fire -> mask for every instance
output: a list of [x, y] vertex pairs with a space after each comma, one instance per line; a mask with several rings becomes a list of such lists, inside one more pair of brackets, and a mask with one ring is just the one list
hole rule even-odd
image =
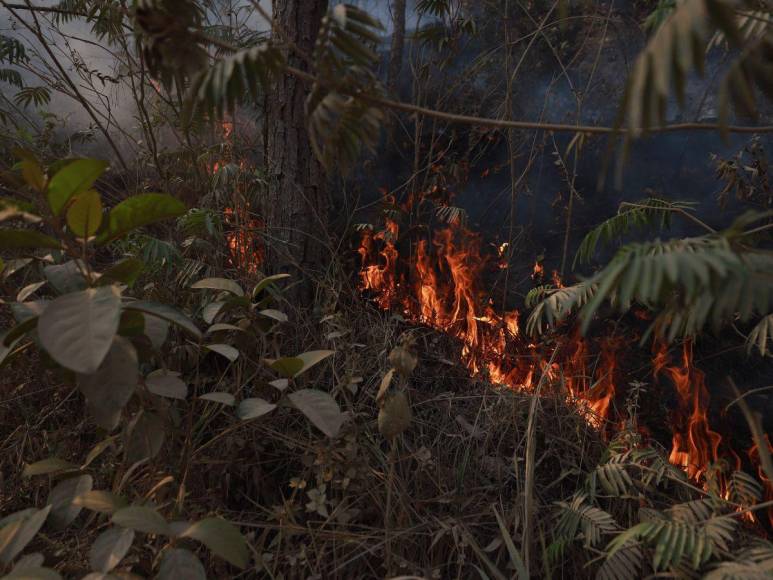
[[[245, 199], [238, 181], [234, 187], [233, 196], [233, 205], [223, 210], [224, 223], [227, 227], [224, 234], [229, 252], [228, 264], [248, 274], [256, 274], [264, 258], [264, 249], [259, 234], [263, 224], [260, 219], [251, 213], [250, 204]], [[221, 157], [211, 162], [208, 166], [209, 175], [215, 175], [230, 163], [234, 163], [233, 141], [234, 125], [233, 120], [222, 120], [220, 126], [221, 131], [220, 136], [223, 141], [221, 149]], [[239, 160], [237, 164], [241, 170], [245, 169], [245, 160]]]
[[[558, 388], [585, 420], [606, 438], [613, 430], [630, 423], [624, 408], [618, 409], [614, 400], [625, 393], [628, 383], [624, 378], [622, 361], [637, 338], [614, 333], [600, 339], [584, 338], [576, 328], [563, 326], [547, 341], [536, 345], [520, 333], [518, 311], [497, 311], [483, 284], [488, 272], [497, 270], [507, 246], [490, 245], [489, 256], [482, 251], [481, 237], [460, 223], [447, 224], [414, 242], [400, 238], [400, 226], [389, 218], [383, 230], [364, 229], [358, 251], [361, 259], [360, 286], [381, 309], [399, 309], [407, 320], [437, 329], [457, 339], [460, 345], [460, 360], [470, 374], [519, 391], [532, 392], [542, 375], [553, 388]], [[709, 396], [704, 373], [694, 365], [692, 343], [684, 342], [678, 360], [672, 362], [667, 346], [659, 345], [652, 354], [653, 377], [661, 388], [673, 388], [677, 402], [671, 417], [672, 438], [669, 462], [682, 468], [693, 482], [708, 489], [710, 480], [718, 481], [721, 494], [728, 491], [726, 474], [720, 469], [722, 437], [711, 426], [709, 420]], [[539, 259], [534, 265], [532, 275], [535, 284], [541, 284], [546, 272]], [[767, 498], [773, 499], [773, 485], [761, 473]], [[553, 271], [552, 282], [555, 287], [564, 287], [559, 274]], [[647, 427], [635, 425], [643, 439], [651, 436]], [[640, 313], [636, 318], [648, 318]]]
[[668, 357], [667, 353], [656, 356], [654, 371], [656, 377], [662, 372], [670, 378], [676, 390], [678, 401], [678, 406], [674, 413], [673, 423], [674, 427], [671, 452], [669, 458], [671, 463], [683, 467], [690, 478], [697, 481], [705, 474], [709, 467], [719, 459], [719, 447], [722, 437], [710, 428], [708, 418], [709, 393], [706, 387], [704, 374], [693, 365], [693, 352], [691, 342], [686, 341], [683, 346], [681, 365], [667, 366]]

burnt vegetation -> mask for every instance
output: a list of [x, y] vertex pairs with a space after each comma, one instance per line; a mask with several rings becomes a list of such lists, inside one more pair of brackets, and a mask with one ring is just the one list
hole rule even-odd
[[767, 0], [549, 2], [436, 0], [340, 3], [323, 0], [179, 0], [0, 2], [0, 577], [33, 579], [232, 578], [672, 578], [757, 579], [773, 575], [773, 398], [773, 185], [770, 168], [773, 128], [773, 9]]

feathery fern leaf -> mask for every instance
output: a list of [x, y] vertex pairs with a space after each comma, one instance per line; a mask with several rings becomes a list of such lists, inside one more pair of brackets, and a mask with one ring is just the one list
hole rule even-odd
[[596, 284], [591, 281], [585, 281], [574, 285], [556, 289], [551, 289], [543, 287], [533, 294], [529, 293], [532, 301], [542, 296], [542, 300], [534, 307], [528, 318], [526, 327], [527, 333], [534, 336], [542, 333], [544, 328], [553, 326], [564, 319], [574, 311], [582, 307], [593, 297], [597, 290]]
[[674, 210], [683, 210], [690, 209], [694, 204], [687, 202], [672, 202], [654, 197], [650, 197], [633, 203], [625, 202], [621, 204], [616, 215], [603, 222], [588, 233], [583, 239], [575, 256], [574, 264], [589, 262], [597, 252], [599, 242], [606, 244], [613, 240], [618, 240], [635, 228], [642, 230], [646, 228], [652, 228], [665, 229], [670, 227], [670, 219]]
[[0, 82], [4, 82], [9, 84], [18, 88], [23, 88], [23, 81], [21, 75], [18, 71], [14, 69], [2, 68], [0, 71]]
[[595, 546], [599, 544], [602, 535], [611, 533], [618, 530], [618, 525], [612, 516], [603, 510], [589, 503], [585, 494], [577, 493], [570, 502], [557, 502], [561, 514], [556, 529], [556, 536], [571, 539], [578, 537], [578, 532], [580, 532], [586, 546]]
[[628, 580], [639, 577], [643, 559], [643, 551], [639, 542], [631, 540], [619, 549], [613, 554], [607, 557], [599, 569], [596, 576], [596, 580]]
[[754, 327], [746, 339], [747, 351], [749, 353], [756, 347], [760, 354], [764, 356], [771, 354], [768, 348], [768, 342], [773, 340], [773, 313], [762, 318]]

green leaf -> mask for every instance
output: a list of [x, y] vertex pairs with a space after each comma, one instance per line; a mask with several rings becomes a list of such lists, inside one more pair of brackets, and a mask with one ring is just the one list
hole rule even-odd
[[218, 301], [207, 304], [202, 311], [202, 318], [207, 324], [211, 324], [219, 312], [227, 303], [223, 301]]
[[89, 411], [98, 426], [111, 432], [119, 423], [122, 411], [132, 396], [139, 380], [138, 359], [137, 352], [129, 339], [122, 337], [116, 336], [106, 356], [97, 371], [91, 374], [77, 374], [77, 387], [86, 398]]
[[145, 379], [145, 384], [149, 391], [157, 395], [169, 398], [185, 400], [188, 390], [187, 386], [179, 377], [179, 373], [160, 369], [150, 373]]
[[196, 556], [191, 551], [184, 549], [174, 548], [168, 550], [164, 553], [156, 580], [206, 580], [206, 573], [204, 567]]
[[240, 402], [237, 409], [237, 416], [242, 420], [254, 419], [262, 416], [270, 412], [276, 408], [276, 404], [272, 404], [261, 398], [248, 398]]
[[202, 339], [202, 333], [189, 318], [174, 308], [164, 304], [142, 301], [133, 301], [124, 303], [124, 309], [138, 310], [167, 321], [181, 328], [186, 331], [198, 340]]
[[296, 377], [305, 372], [323, 360], [335, 354], [335, 351], [329, 350], [317, 350], [313, 351], [308, 351], [297, 356], [297, 358], [301, 360], [303, 364], [302, 368], [294, 376]]
[[56, 457], [51, 457], [25, 466], [22, 475], [25, 477], [31, 477], [39, 475], [43, 475], [67, 470], [78, 469], [78, 466]]
[[165, 437], [165, 429], [163, 421], [158, 415], [141, 410], [135, 416], [129, 424], [124, 435], [124, 448], [128, 461], [132, 463], [154, 457], [161, 451]]
[[258, 314], [275, 320], [281, 322], [285, 322], [289, 319], [286, 314], [278, 310], [274, 309], [265, 309], [259, 311]]
[[235, 348], [229, 345], [223, 344], [210, 344], [205, 346], [205, 348], [213, 352], [215, 352], [226, 358], [233, 363], [237, 359], [239, 355], [239, 351]]
[[3, 580], [61, 580], [62, 578], [58, 572], [52, 569], [40, 566], [30, 566], [17, 569], [16, 567], [9, 575], [3, 577]]
[[64, 295], [51, 302], [38, 319], [38, 334], [42, 345], [51, 357], [61, 365], [77, 372], [87, 374], [96, 372], [109, 350], [118, 329], [120, 318], [120, 290], [114, 286], [89, 289]]
[[97, 238], [97, 244], [103, 244], [121, 237], [137, 228], [166, 219], [181, 216], [186, 210], [185, 205], [180, 201], [166, 194], [148, 193], [131, 197], [116, 205], [109, 213], [107, 228]]
[[91, 188], [94, 183], [102, 174], [108, 165], [105, 161], [93, 159], [79, 159], [69, 163], [58, 171], [49, 181], [47, 191], [47, 198], [52, 211], [56, 216], [62, 211], [72, 196]]
[[101, 513], [111, 514], [127, 505], [126, 499], [110, 492], [101, 490], [91, 490], [76, 497], [73, 502], [77, 506]]
[[89, 562], [92, 569], [100, 572], [107, 573], [117, 566], [126, 555], [131, 547], [133, 542], [135, 533], [133, 529], [122, 527], [113, 527], [101, 533], [99, 537], [95, 540], [89, 552]]
[[92, 189], [78, 194], [68, 209], [66, 215], [67, 224], [71, 231], [77, 236], [81, 238], [87, 238], [93, 235], [98, 229], [102, 221], [102, 204], [100, 196], [98, 192]]
[[118, 282], [131, 287], [144, 269], [144, 264], [141, 260], [134, 258], [127, 258], [115, 264], [114, 264], [102, 274], [97, 283], [100, 286]]
[[288, 398], [294, 406], [300, 410], [313, 424], [329, 437], [333, 438], [337, 436], [346, 418], [345, 414], [341, 412], [337, 403], [330, 394], [320, 390], [312, 389], [303, 389], [289, 394]]
[[87, 287], [87, 282], [84, 276], [81, 272], [86, 270], [82, 261], [78, 260], [71, 260], [62, 264], [56, 265], [48, 265], [43, 268], [43, 273], [48, 281], [60, 295], [83, 290]]
[[236, 295], [237, 296], [243, 296], [244, 292], [239, 284], [232, 280], [221, 278], [208, 278], [196, 282], [190, 286], [194, 289], [213, 289], [225, 291]]
[[181, 537], [192, 538], [199, 541], [215, 554], [241, 569], [245, 568], [249, 559], [249, 553], [245, 538], [233, 524], [221, 518], [207, 518], [191, 525], [180, 534]]
[[76, 519], [82, 509], [82, 507], [74, 503], [75, 498], [91, 490], [93, 485], [93, 479], [91, 475], [84, 474], [79, 476], [63, 480], [53, 488], [48, 497], [48, 502], [52, 507], [51, 511], [48, 518], [49, 522], [54, 529], [61, 530], [66, 527]]
[[231, 324], [223, 323], [214, 324], [207, 329], [206, 334], [208, 334], [223, 331], [234, 331], [243, 332], [244, 330], [237, 326]]
[[[8, 564], [21, 552], [34, 537], [42, 526], [51, 510], [50, 505], [40, 510], [31, 509], [23, 510], [14, 515], [19, 517], [4, 525], [0, 524], [0, 559], [3, 563]], [[5, 518], [5, 522], [10, 518]]]
[[118, 510], [112, 517], [112, 522], [116, 525], [136, 531], [150, 534], [163, 535], [169, 535], [171, 531], [169, 526], [165, 519], [155, 510], [149, 507], [143, 506], [131, 506]]
[[0, 249], [24, 249], [39, 248], [60, 249], [61, 245], [57, 240], [49, 236], [33, 230], [5, 229], [0, 229]]
[[282, 357], [284, 358], [274, 360], [266, 359], [266, 361], [272, 369], [278, 372], [288, 378], [292, 378], [303, 369], [303, 360], [297, 357]]
[[252, 293], [253, 299], [262, 291], [266, 288], [272, 283], [279, 280], [284, 279], [291, 277], [290, 274], [283, 273], [266, 277], [259, 282], [254, 288]]
[[235, 403], [235, 398], [232, 394], [225, 392], [212, 392], [200, 396], [199, 399], [215, 402], [228, 406], [233, 406]]
[[30, 156], [22, 160], [20, 163], [22, 175], [25, 183], [34, 189], [40, 192], [44, 190], [46, 183], [46, 178], [43, 169], [39, 163], [35, 158]]

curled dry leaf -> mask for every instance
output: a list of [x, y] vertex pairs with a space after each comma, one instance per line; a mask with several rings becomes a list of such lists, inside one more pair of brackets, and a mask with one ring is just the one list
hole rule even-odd
[[402, 434], [409, 427], [412, 417], [412, 411], [406, 395], [403, 391], [399, 391], [386, 397], [378, 415], [378, 427], [380, 432], [386, 439], [390, 440]]

